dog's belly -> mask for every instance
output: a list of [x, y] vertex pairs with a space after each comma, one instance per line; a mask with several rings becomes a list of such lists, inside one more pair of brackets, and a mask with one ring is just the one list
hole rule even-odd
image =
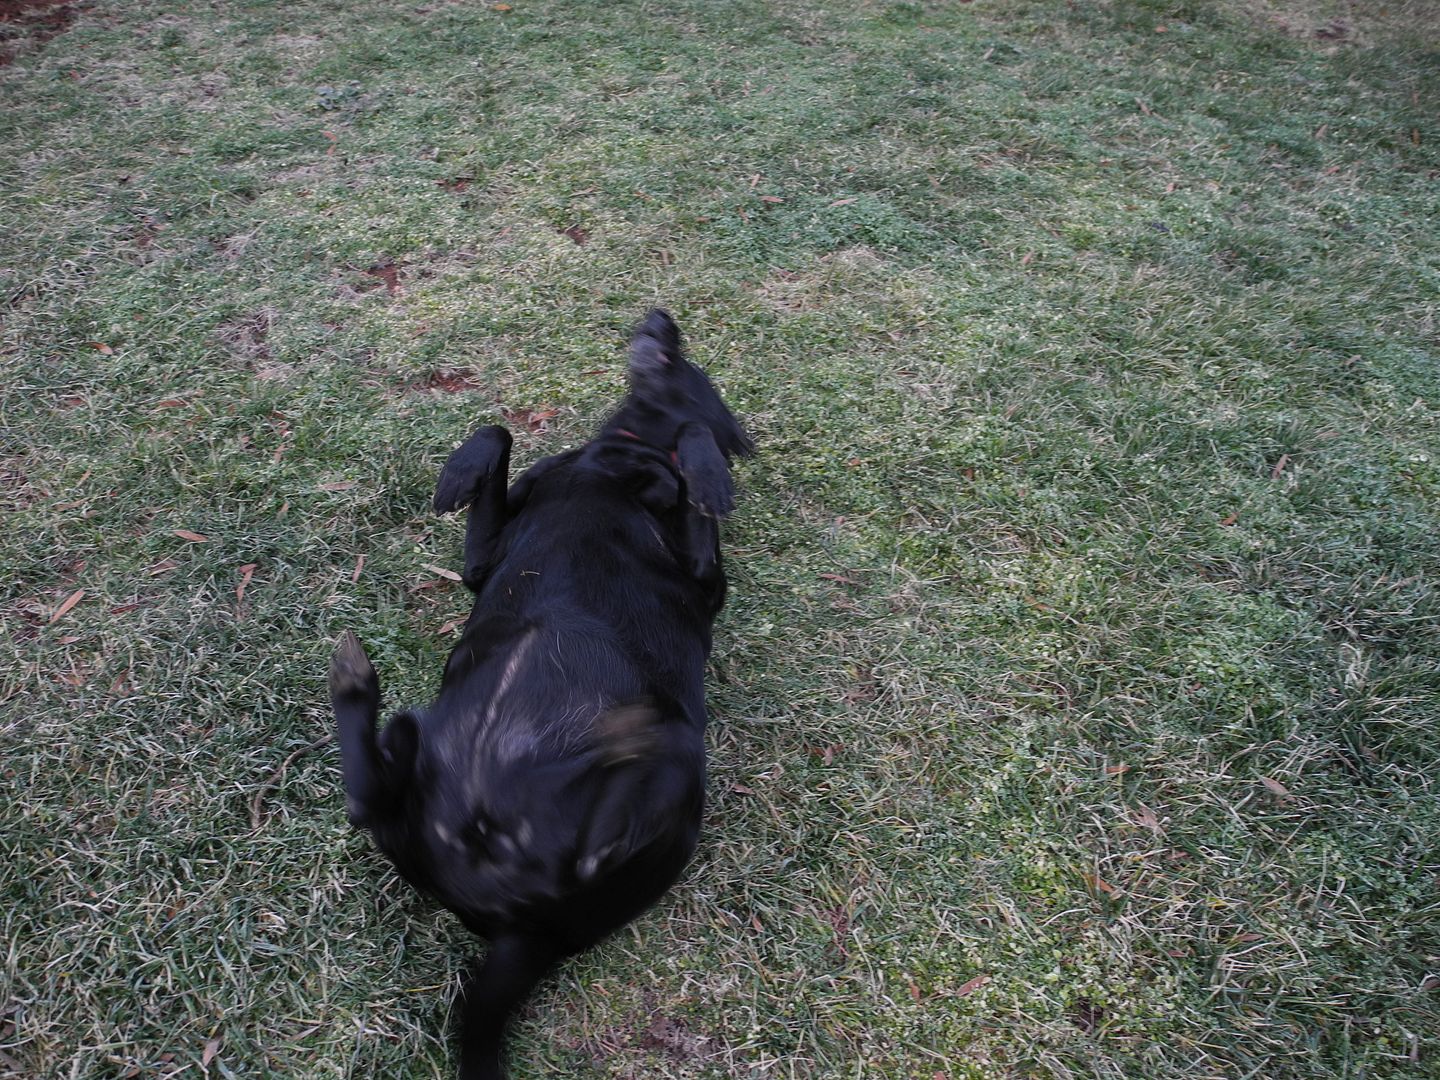
[[583, 751], [596, 717], [613, 705], [645, 696], [649, 689], [643, 674], [611, 637], [596, 628], [573, 629], [580, 620], [570, 616], [564, 629], [542, 622], [524, 624], [500, 643], [484, 632], [494, 627], [493, 620], [461, 643], [451, 661], [451, 671], [465, 670], [462, 677], [448, 680], [427, 718], [427, 728], [444, 747], [443, 759], [452, 762], [483, 762], [502, 767], [515, 763], [568, 757]]

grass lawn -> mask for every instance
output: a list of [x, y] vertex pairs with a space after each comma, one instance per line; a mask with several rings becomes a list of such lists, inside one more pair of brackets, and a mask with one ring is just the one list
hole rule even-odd
[[330, 727], [323, 680], [332, 640], [354, 628], [382, 671], [390, 704], [427, 698], [467, 603], [456, 583], [462, 524], [426, 512], [440, 462], [479, 423], [509, 424], [519, 465], [583, 440], [622, 390], [624, 333], [649, 304], [667, 305], [759, 445], [725, 536], [733, 586], [712, 657], [711, 811], [694, 867], [655, 912], [556, 975], [517, 1027], [516, 1078], [1437, 1077], [1440, 1071], [1440, 18], [1429, 0], [770, 1], [352, 0], [94, 0], [43, 9], [5, 0], [0, 28], [0, 1075], [17, 1078], [450, 1077], [446, 1002], [475, 944], [453, 918], [407, 891], [344, 817], [335, 746], [306, 749]]

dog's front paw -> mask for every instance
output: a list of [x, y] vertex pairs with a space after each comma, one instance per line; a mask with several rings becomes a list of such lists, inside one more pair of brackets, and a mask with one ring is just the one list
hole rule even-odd
[[328, 681], [329, 689], [332, 700], [354, 697], [378, 698], [379, 690], [378, 677], [357, 636], [351, 631], [347, 631], [339, 642], [331, 659]]
[[[508, 456], [513, 440], [506, 429], [496, 424], [478, 430], [449, 456], [439, 478], [432, 507], [437, 514], [447, 514], [466, 507], [475, 500], [484, 486], [508, 467]], [[499, 482], [504, 483], [504, 475], [499, 475]]]
[[717, 444], [713, 433], [706, 425], [692, 422], [682, 428], [677, 439], [676, 462], [687, 484], [687, 498], [696, 512], [705, 517], [718, 519], [727, 516], [733, 511], [735, 503], [734, 488], [727, 460]]

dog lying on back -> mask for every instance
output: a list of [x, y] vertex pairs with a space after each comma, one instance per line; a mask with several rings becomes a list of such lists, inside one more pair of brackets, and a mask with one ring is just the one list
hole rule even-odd
[[448, 658], [438, 698], [428, 709], [399, 712], [377, 733], [379, 681], [356, 636], [347, 633], [333, 656], [329, 678], [351, 823], [368, 830], [405, 879], [443, 904], [490, 942], [487, 957], [463, 984], [460, 1014], [461, 1080], [501, 1079], [501, 1044], [507, 1021], [555, 961], [586, 948], [646, 910], [675, 881], [695, 848], [703, 808], [705, 776], [703, 671], [726, 586], [718, 543], [718, 521], [734, 508], [729, 459], [752, 452], [750, 442], [705, 375], [682, 356], [679, 331], [666, 312], [654, 310], [630, 342], [629, 395], [584, 447], [538, 461], [506, 490], [511, 436], [500, 426], [482, 427], [450, 456], [439, 479], [433, 509], [442, 514], [468, 507], [463, 581], [476, 597], [461, 639]]

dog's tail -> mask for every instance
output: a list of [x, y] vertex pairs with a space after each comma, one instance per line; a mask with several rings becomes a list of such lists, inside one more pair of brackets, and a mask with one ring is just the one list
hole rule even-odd
[[494, 938], [483, 962], [468, 975], [462, 987], [459, 1000], [460, 1076], [469, 1080], [504, 1080], [502, 1057], [503, 1038], [510, 1019], [546, 973], [561, 956], [561, 952], [543, 938], [512, 932]]

